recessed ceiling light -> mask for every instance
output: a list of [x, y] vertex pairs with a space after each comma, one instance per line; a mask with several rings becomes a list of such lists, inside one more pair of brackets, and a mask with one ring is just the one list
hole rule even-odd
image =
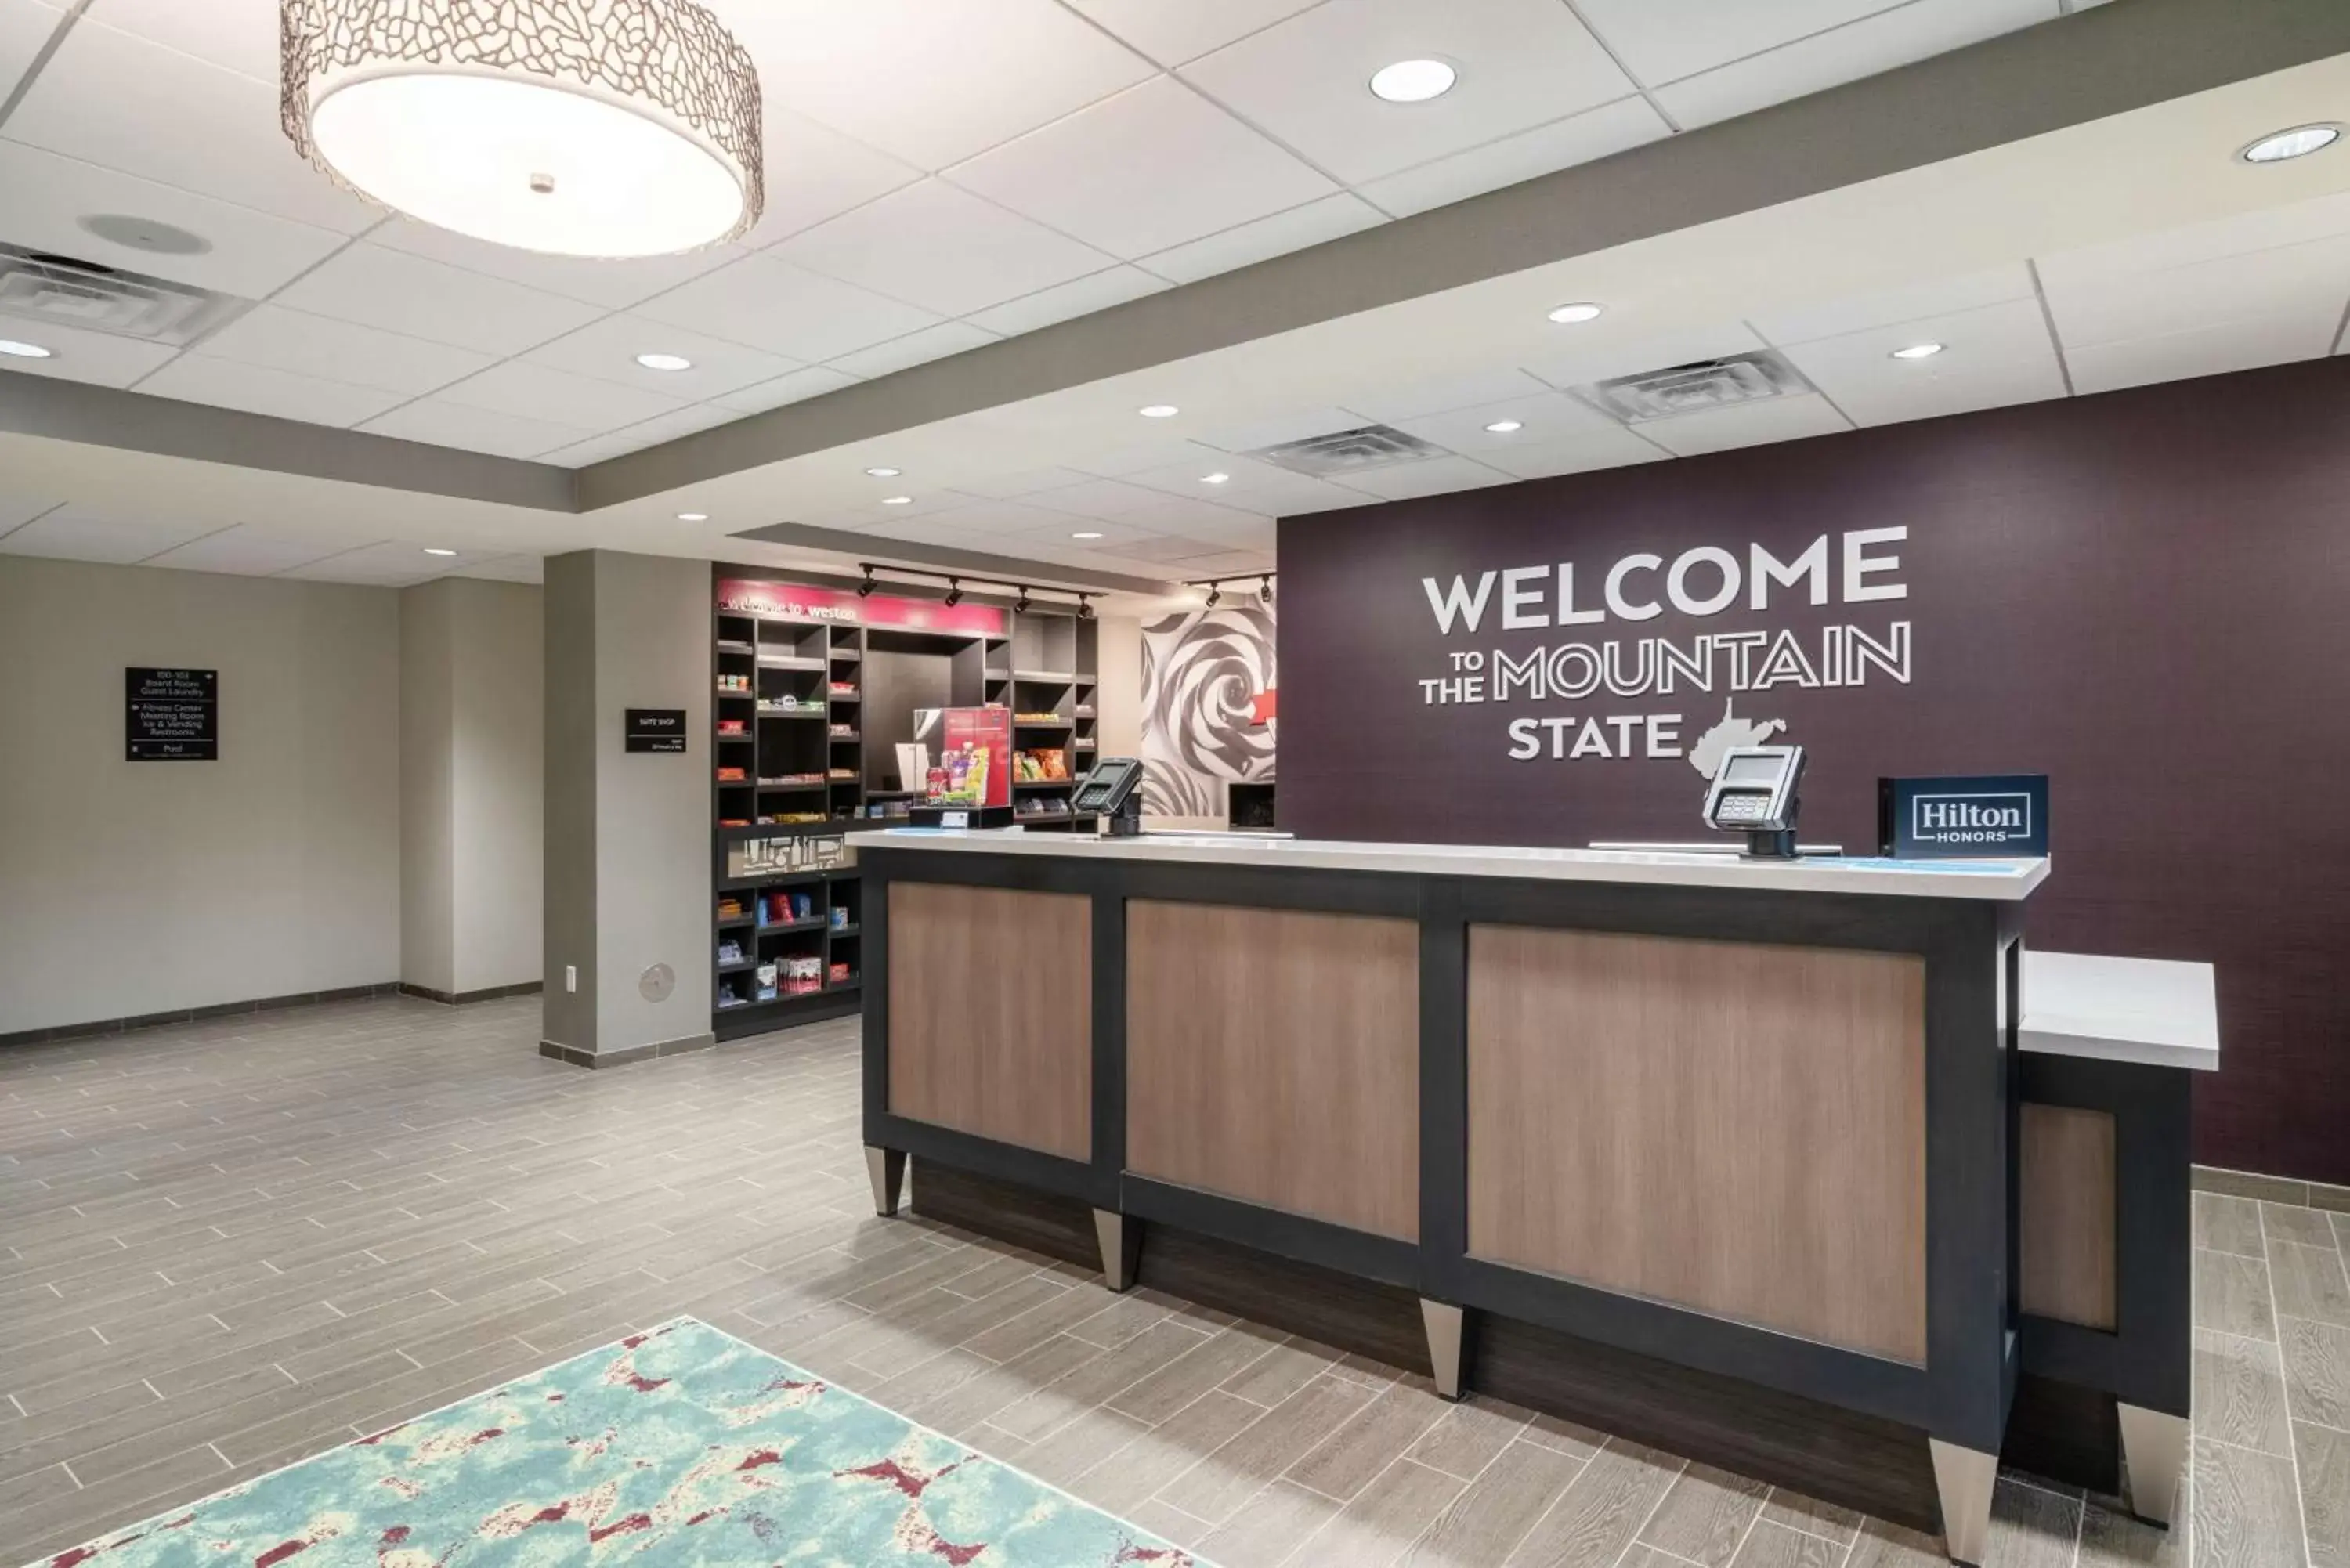
[[1177, 406], [1170, 404], [1154, 404], [1142, 407], [1137, 410], [1144, 418], [1161, 419], [1172, 417], [1180, 412]]
[[1513, 433], [1523, 429], [1523, 422], [1513, 419], [1503, 419], [1488, 424], [1483, 428], [1488, 433], [1503, 434]]
[[1201, 483], [1211, 485], [1220, 485], [1228, 483], [1231, 477], [1228, 472], [1217, 472], [1201, 476]]
[[1420, 58], [1395, 62], [1381, 68], [1369, 78], [1369, 89], [1382, 100], [1398, 103], [1417, 103], [1439, 98], [1454, 87], [1458, 73], [1452, 66], [1439, 59]]
[[665, 353], [645, 353], [636, 356], [636, 362], [645, 369], [664, 372], [679, 372], [691, 369], [692, 361], [685, 357]]
[[899, 476], [902, 472], [899, 468], [886, 466], [868, 467], [864, 472], [869, 476], [885, 479]]
[[1945, 344], [1929, 341], [1911, 345], [1892, 351], [1890, 357], [1903, 360], [1917, 360], [1931, 358], [1944, 351]]
[[446, 557], [454, 556], [459, 553], [455, 550], [442, 547], [424, 547], [423, 553], [429, 556]]
[[28, 358], [46, 358], [53, 357], [53, 351], [44, 347], [32, 343], [9, 339], [0, 339], [0, 356]]
[[895, 506], [910, 504], [913, 499], [910, 495], [897, 495], [882, 498], [881, 504]]
[[1596, 303], [1578, 302], [1562, 305], [1547, 312], [1547, 318], [1555, 324], [1570, 325], [1591, 321], [1603, 314], [1605, 307]]
[[110, 244], [151, 253], [179, 255], [203, 254], [212, 250], [212, 243], [203, 236], [159, 221], [127, 214], [105, 213], [85, 215], [78, 220], [78, 227]]
[[699, 512], [682, 512], [676, 514], [679, 521], [692, 523], [707, 521], [709, 514]]
[[2241, 150], [2240, 156], [2246, 163], [2263, 164], [2290, 161], [2324, 150], [2337, 141], [2343, 135], [2342, 126], [2329, 123], [2319, 123], [2293, 128], [2266, 136]]
[[1087, 541], [1097, 540], [1103, 537], [1102, 532], [1095, 531], [1079, 531], [1072, 534], [1071, 537], [1076, 540]]

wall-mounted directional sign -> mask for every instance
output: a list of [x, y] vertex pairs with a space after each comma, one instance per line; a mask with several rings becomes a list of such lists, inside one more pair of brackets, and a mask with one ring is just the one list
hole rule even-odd
[[126, 760], [218, 760], [218, 672], [213, 670], [126, 668]]

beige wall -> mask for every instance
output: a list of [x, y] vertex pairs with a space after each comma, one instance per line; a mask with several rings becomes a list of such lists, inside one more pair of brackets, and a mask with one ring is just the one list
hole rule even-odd
[[540, 589], [525, 585], [445, 577], [400, 593], [402, 689], [402, 980], [436, 992], [458, 994], [535, 981], [541, 978], [543, 640]]
[[[383, 589], [0, 556], [0, 1033], [397, 980], [400, 970], [400, 644], [397, 594]], [[124, 669], [131, 665], [219, 670], [221, 760], [208, 763], [125, 762]]]
[[1100, 756], [1139, 756], [1142, 709], [1141, 624], [1139, 618], [1104, 616], [1098, 620], [1097, 687], [1097, 734]]

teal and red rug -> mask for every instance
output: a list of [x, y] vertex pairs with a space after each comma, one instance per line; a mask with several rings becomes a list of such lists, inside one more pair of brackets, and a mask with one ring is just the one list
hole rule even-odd
[[532, 1568], [624, 1563], [665, 1568], [865, 1568], [880, 1563], [928, 1568], [1210, 1568], [1188, 1553], [1046, 1485], [691, 1318], [681, 1318], [55, 1556], [49, 1568]]

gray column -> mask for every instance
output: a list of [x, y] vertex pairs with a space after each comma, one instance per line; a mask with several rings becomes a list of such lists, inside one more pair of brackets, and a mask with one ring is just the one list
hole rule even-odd
[[[581, 1065], [607, 1065], [711, 1044], [712, 570], [708, 562], [592, 550], [551, 557], [546, 565], [545, 926], [546, 997], [542, 1050]], [[630, 707], [685, 710], [685, 753], [627, 753], [623, 746], [623, 712]]]

